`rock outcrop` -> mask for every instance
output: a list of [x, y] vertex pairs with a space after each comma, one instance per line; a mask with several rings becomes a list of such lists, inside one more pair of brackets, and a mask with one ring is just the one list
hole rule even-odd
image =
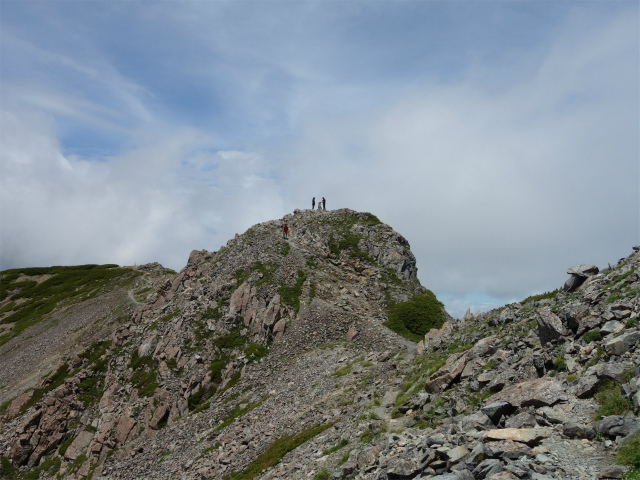
[[[162, 280], [126, 320], [117, 324], [105, 337], [65, 356], [30, 392], [7, 399], [1, 411], [4, 423], [0, 436], [3, 476], [18, 469], [43, 478], [131, 479], [138, 478], [204, 479], [208, 478], [305, 479], [311, 478], [402, 479], [500, 479], [591, 478], [624, 472], [613, 467], [613, 454], [624, 438], [639, 431], [640, 355], [638, 251], [603, 273], [591, 268], [570, 269], [571, 275], [587, 275], [579, 287], [487, 312], [452, 320], [443, 309], [441, 321], [416, 344], [387, 329], [387, 308], [426, 292], [417, 279], [415, 261], [404, 238], [369, 214], [341, 210], [333, 212], [297, 211], [283, 219], [256, 225], [216, 252], [193, 251], [183, 271]], [[289, 240], [281, 239], [280, 226], [284, 220], [290, 227]], [[620, 410], [611, 410], [602, 398], [613, 395]]]

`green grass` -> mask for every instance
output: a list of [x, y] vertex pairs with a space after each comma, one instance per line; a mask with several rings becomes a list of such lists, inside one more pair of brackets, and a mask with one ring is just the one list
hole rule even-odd
[[548, 292], [531, 296], [528, 297], [521, 302], [520, 303], [524, 305], [526, 303], [534, 301], [539, 301], [544, 299], [548, 299], [555, 298], [556, 296], [561, 290], [559, 287], [558, 289]]
[[46, 394], [62, 385], [65, 379], [73, 374], [68, 372], [69, 367], [68, 364], [63, 364], [58, 368], [54, 374], [48, 377], [48, 384], [41, 388], [34, 389], [32, 397], [20, 408], [19, 415], [23, 414], [31, 407], [38, 403], [44, 396]]
[[290, 287], [285, 285], [281, 285], [278, 290], [278, 292], [281, 298], [281, 302], [292, 307], [297, 315], [300, 308], [300, 296], [302, 292], [302, 288], [307, 276], [303, 270], [298, 270], [296, 282], [294, 286]]
[[594, 341], [598, 341], [602, 340], [602, 336], [599, 330], [592, 330], [585, 332], [582, 337], [585, 342], [589, 343]]
[[613, 415], [619, 415], [631, 410], [633, 406], [631, 401], [621, 395], [620, 387], [610, 380], [601, 385], [595, 398], [600, 407], [595, 411], [594, 420], [599, 420], [606, 416]]
[[630, 437], [622, 444], [618, 450], [616, 458], [616, 463], [620, 465], [627, 465], [640, 470], [640, 432]]
[[315, 476], [314, 475], [313, 480], [328, 480], [330, 477], [330, 475], [328, 471], [324, 468], [321, 469], [321, 470], [317, 472]]
[[345, 376], [351, 372], [351, 365], [349, 364], [342, 367], [337, 367], [332, 375], [332, 376], [337, 377]]
[[235, 419], [243, 416], [259, 406], [269, 397], [265, 395], [261, 400], [255, 403], [251, 404], [246, 404], [244, 407], [242, 402], [238, 405], [237, 405], [223, 418], [221, 423], [215, 427], [214, 431], [219, 431], [225, 428], [231, 424]]
[[251, 480], [257, 476], [263, 471], [279, 463], [283, 456], [317, 435], [334, 425], [337, 422], [333, 422], [323, 425], [315, 425], [306, 429], [295, 435], [291, 436], [286, 435], [276, 440], [268, 446], [265, 452], [259, 456], [255, 461], [251, 463], [241, 472], [234, 472], [223, 477], [224, 480]]
[[[142, 274], [131, 269], [120, 268], [116, 265], [81, 265], [70, 267], [29, 268], [6, 270], [0, 273], [0, 302], [8, 298], [12, 301], [20, 299], [25, 300], [21, 305], [14, 303], [12, 313], [1, 321], [2, 324], [14, 324], [11, 331], [0, 336], [0, 346], [12, 339], [31, 326], [37, 324], [64, 302], [66, 304], [71, 304], [92, 299], [106, 288], [112, 289], [114, 285], [119, 285]], [[40, 283], [33, 281], [15, 282], [22, 275], [32, 276], [49, 275], [53, 276]]]
[[443, 304], [436, 299], [435, 295], [428, 289], [425, 293], [416, 295], [409, 301], [397, 303], [390, 303], [387, 308], [388, 320], [385, 325], [392, 330], [402, 336], [412, 341], [417, 342], [423, 339], [425, 334], [432, 328], [440, 328], [444, 322], [443, 319]]
[[330, 448], [326, 449], [322, 452], [323, 456], [329, 455], [341, 449], [347, 445], [349, 444], [348, 440], [344, 439], [342, 439], [339, 443]]

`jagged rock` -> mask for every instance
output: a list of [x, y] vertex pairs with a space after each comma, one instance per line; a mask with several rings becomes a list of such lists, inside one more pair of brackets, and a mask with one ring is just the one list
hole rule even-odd
[[158, 341], [158, 337], [155, 333], [146, 338], [138, 348], [138, 355], [142, 357], [143, 356], [151, 355], [155, 351]]
[[537, 426], [536, 420], [534, 416], [528, 412], [522, 412], [505, 420], [505, 428], [532, 428]]
[[604, 344], [603, 346], [607, 354], [612, 355], [622, 355], [635, 345], [640, 339], [640, 331], [635, 331], [620, 336], [609, 341]]
[[528, 447], [525, 443], [508, 439], [508, 440], [487, 443], [487, 447], [493, 452], [493, 456], [496, 457], [508, 459], [517, 459], [527, 455], [532, 455], [532, 449]]
[[500, 460], [496, 459], [486, 459], [479, 464], [473, 471], [474, 478], [479, 479], [490, 478], [490, 477], [503, 471], [504, 469], [504, 464]]
[[462, 373], [466, 365], [473, 357], [472, 351], [461, 353], [453, 354], [449, 357], [445, 365], [436, 372], [430, 376], [429, 380], [425, 383], [425, 391], [429, 393], [439, 393], [447, 389]]
[[514, 406], [510, 403], [505, 401], [497, 401], [482, 407], [481, 408], [481, 412], [488, 416], [494, 424], [498, 424], [502, 416], [511, 414], [515, 410]]
[[602, 382], [596, 375], [585, 375], [579, 379], [578, 384], [575, 386], [574, 393], [577, 397], [581, 399], [588, 398], [592, 397], [597, 391]]
[[519, 383], [503, 390], [487, 399], [487, 402], [507, 402], [515, 407], [521, 407], [532, 406], [536, 407], [549, 406], [553, 405], [558, 402], [566, 400], [561, 384], [549, 378], [540, 378], [538, 379]]
[[549, 307], [544, 307], [536, 310], [536, 319], [538, 327], [538, 335], [543, 346], [552, 341], [567, 335], [569, 333], [563, 324], [562, 320], [558, 316], [553, 313]]
[[640, 431], [640, 418], [634, 417], [626, 417], [619, 415], [612, 415], [595, 422], [593, 427], [596, 432], [611, 436], [624, 436], [635, 432]]
[[593, 439], [595, 436], [595, 431], [591, 426], [580, 423], [572, 422], [568, 422], [563, 425], [563, 433], [570, 438], [580, 438]]
[[600, 329], [600, 333], [604, 336], [613, 333], [617, 333], [624, 329], [624, 324], [621, 322], [616, 320], [612, 320], [605, 323]]
[[29, 391], [16, 397], [10, 404], [6, 411], [6, 415], [5, 415], [7, 419], [11, 419], [15, 417], [19, 412], [23, 405], [29, 401], [33, 395], [33, 390]]
[[597, 274], [599, 271], [598, 267], [594, 265], [580, 264], [568, 269], [567, 274], [585, 278]]
[[486, 440], [510, 440], [516, 442], [525, 443], [529, 445], [535, 445], [541, 440], [550, 436], [549, 430], [542, 428], [528, 428], [520, 429], [508, 428], [506, 429], [500, 429], [490, 430], [483, 433], [483, 438]]
[[627, 468], [617, 465], [613, 465], [607, 467], [600, 471], [598, 478], [601, 479], [616, 479], [623, 478], [626, 472], [627, 472]]
[[81, 455], [85, 454], [93, 438], [93, 433], [86, 431], [82, 431], [78, 435], [67, 449], [64, 455], [64, 458], [70, 460], [75, 460]]

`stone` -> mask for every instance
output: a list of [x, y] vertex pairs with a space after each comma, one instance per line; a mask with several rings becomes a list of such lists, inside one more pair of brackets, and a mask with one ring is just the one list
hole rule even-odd
[[584, 278], [588, 278], [590, 276], [597, 274], [599, 271], [598, 267], [594, 265], [583, 264], [579, 264], [571, 267], [567, 270], [567, 274]]
[[431, 375], [425, 385], [425, 391], [429, 393], [440, 393], [447, 389], [451, 383], [452, 383], [460, 376], [471, 356], [470, 352], [464, 352], [450, 355], [445, 365], [438, 370], [438, 371]]
[[535, 315], [538, 327], [538, 335], [543, 346], [555, 339], [568, 335], [568, 332], [560, 318], [552, 312], [549, 307], [544, 307], [537, 310]]
[[566, 292], [572, 292], [576, 290], [585, 282], [585, 278], [577, 276], [572, 275], [564, 284], [562, 289]]
[[481, 407], [480, 411], [489, 417], [494, 424], [498, 424], [498, 423], [503, 415], [507, 415], [511, 413], [515, 410], [514, 406], [510, 403], [505, 401], [497, 401], [482, 407]]
[[617, 333], [624, 329], [624, 324], [621, 322], [616, 320], [612, 320], [607, 322], [601, 327], [600, 332], [603, 336], [613, 333]]
[[156, 334], [152, 334], [144, 340], [138, 348], [138, 354], [140, 357], [149, 355], [153, 354], [157, 345], [158, 341], [158, 337]]
[[578, 383], [574, 389], [574, 393], [578, 398], [583, 399], [592, 397], [597, 391], [602, 382], [596, 375], [585, 375], [579, 379]]
[[390, 460], [386, 467], [387, 478], [390, 480], [415, 478], [415, 475], [421, 471], [421, 466], [420, 461], [411, 454], [407, 453], [405, 455], [394, 457]]
[[601, 470], [598, 476], [599, 479], [609, 479], [611, 478], [616, 479], [623, 478], [627, 470], [627, 468], [617, 465], [608, 466]]
[[508, 471], [502, 471], [502, 472], [494, 474], [489, 477], [485, 477], [485, 480], [515, 480], [519, 478], [514, 475], [514, 474]]
[[640, 418], [634, 417], [626, 417], [619, 415], [612, 415], [595, 422], [593, 426], [596, 432], [611, 436], [623, 436], [640, 431]]
[[636, 331], [624, 334], [605, 343], [603, 346], [607, 354], [612, 355], [621, 355], [623, 354], [636, 345], [636, 344], [640, 339], [640, 331]]
[[456, 463], [460, 461], [464, 457], [469, 454], [469, 450], [464, 446], [458, 446], [448, 451], [447, 454], [449, 462]]
[[567, 400], [560, 383], [547, 377], [519, 383], [506, 388], [500, 392], [488, 398], [486, 402], [507, 402], [515, 407], [521, 407], [532, 406], [536, 407], [551, 406], [561, 401]]
[[346, 336], [347, 341], [351, 341], [357, 336], [359, 332], [354, 328], [350, 326]]
[[16, 397], [10, 404], [6, 411], [6, 418], [11, 419], [18, 415], [19, 412], [23, 405], [29, 401], [33, 395], [35, 391], [31, 390]]
[[522, 429], [509, 428], [505, 429], [497, 429], [484, 432], [483, 437], [486, 440], [510, 440], [516, 442], [524, 443], [531, 446], [534, 445], [543, 439], [550, 436], [549, 430], [542, 428], [524, 428]]
[[536, 420], [534, 416], [528, 412], [522, 412], [507, 419], [504, 424], [505, 428], [532, 428], [537, 426]]
[[64, 458], [68, 460], [75, 460], [81, 455], [85, 454], [93, 438], [93, 433], [86, 431], [81, 431], [77, 437], [73, 441], [64, 454]]
[[527, 455], [533, 455], [533, 450], [523, 443], [510, 440], [503, 440], [505, 441], [492, 442], [488, 442], [487, 445], [493, 453], [493, 456], [501, 458], [513, 459], [517, 459]]
[[157, 407], [149, 423], [149, 427], [153, 429], [159, 429], [159, 424], [166, 420], [169, 414], [170, 408], [168, 405], [162, 404]]
[[504, 467], [503, 463], [497, 459], [486, 459], [479, 464], [473, 471], [474, 478], [479, 479], [490, 477], [503, 471]]
[[136, 421], [127, 415], [125, 414], [120, 417], [116, 428], [115, 437], [121, 444], [125, 443], [129, 434], [136, 424]]
[[569, 422], [564, 424], [563, 429], [563, 434], [570, 438], [589, 439], [593, 439], [595, 436], [595, 431], [591, 426], [580, 423], [574, 422]]

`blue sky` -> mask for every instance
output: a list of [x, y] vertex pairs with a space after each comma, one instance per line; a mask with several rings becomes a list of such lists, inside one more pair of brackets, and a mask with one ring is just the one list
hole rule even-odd
[[640, 242], [639, 95], [639, 14], [637, 1], [522, 1], [327, 1], [141, 2], [7, 1], [0, 3], [0, 90], [1, 130], [0, 268], [51, 264], [159, 262], [180, 270], [192, 249], [216, 249], [252, 225], [308, 206], [311, 196], [326, 196], [328, 209], [344, 207], [373, 212], [409, 239], [418, 262], [420, 280], [443, 300], [452, 315], [488, 308], [561, 286], [568, 267], [577, 263], [612, 264]]

